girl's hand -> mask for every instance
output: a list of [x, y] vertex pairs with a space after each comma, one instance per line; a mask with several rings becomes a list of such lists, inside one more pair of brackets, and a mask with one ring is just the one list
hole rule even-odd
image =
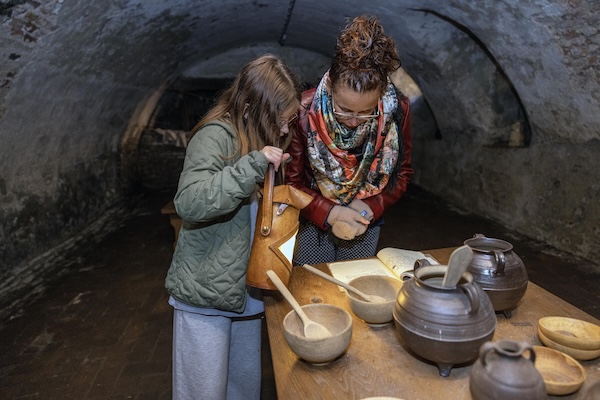
[[272, 146], [265, 146], [261, 151], [266, 157], [270, 163], [274, 164], [275, 171], [278, 171], [280, 165], [286, 160], [291, 157], [289, 153], [284, 153], [282, 149]]

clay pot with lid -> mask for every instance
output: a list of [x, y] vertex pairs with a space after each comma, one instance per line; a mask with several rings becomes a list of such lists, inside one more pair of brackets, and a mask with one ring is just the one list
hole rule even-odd
[[440, 375], [444, 377], [449, 376], [453, 366], [469, 364], [477, 360], [480, 345], [492, 339], [496, 326], [496, 316], [489, 298], [474, 281], [471, 273], [465, 272], [455, 287], [443, 287], [442, 282], [448, 266], [431, 265], [425, 260], [418, 260], [415, 264], [414, 272], [408, 276], [404, 274], [405, 281], [398, 295], [393, 314], [395, 325], [400, 337], [413, 353], [436, 364]]
[[475, 234], [473, 238], [465, 240], [464, 244], [469, 246], [473, 252], [473, 257], [466, 270], [472, 274], [474, 279], [488, 295], [496, 312], [502, 312], [506, 318], [511, 318], [511, 311], [515, 309], [525, 293], [528, 282], [528, 276], [523, 262], [514, 251], [511, 243], [501, 239], [489, 238], [481, 234]]
[[544, 381], [542, 376], [535, 366], [535, 353], [532, 345], [528, 343], [509, 340], [503, 340], [496, 342], [486, 342], [481, 346], [479, 359], [474, 364], [469, 381], [469, 387], [473, 400], [502, 400], [506, 399], [517, 400], [539, 400], [548, 398]]

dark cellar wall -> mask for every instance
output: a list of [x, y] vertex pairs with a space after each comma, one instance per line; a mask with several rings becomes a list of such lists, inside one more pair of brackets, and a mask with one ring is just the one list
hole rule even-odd
[[211, 107], [220, 91], [227, 87], [229, 80], [197, 80], [189, 79], [176, 81], [161, 97], [157, 105], [150, 123], [140, 137], [136, 163], [136, 172], [138, 185], [144, 189], [176, 189], [182, 167], [185, 154], [185, 145], [194, 126]]
[[157, 189], [155, 190], [170, 189], [175, 191], [179, 177], [183, 164], [185, 153], [185, 148], [171, 144], [164, 144], [161, 138], [148, 132], [143, 135], [140, 145], [136, 170], [139, 176], [139, 183], [142, 189]]
[[[71, 236], [80, 230], [82, 225], [86, 223], [90, 215], [98, 219], [106, 207], [105, 198], [97, 196], [98, 192], [106, 193], [108, 199], [114, 196], [114, 185], [115, 169], [118, 165], [117, 159], [98, 160], [94, 163], [81, 164], [79, 168], [57, 176], [58, 190], [56, 199], [25, 193], [14, 193], [21, 199], [24, 206], [16, 218], [12, 219], [7, 218], [0, 209], [0, 217], [4, 222], [6, 238], [2, 240], [3, 244], [0, 257], [7, 266], [24, 259], [30, 255], [39, 253], [38, 242], [47, 243], [53, 246], [57, 246], [64, 240], [63, 235]], [[37, 224], [36, 221], [44, 221], [44, 224]]]

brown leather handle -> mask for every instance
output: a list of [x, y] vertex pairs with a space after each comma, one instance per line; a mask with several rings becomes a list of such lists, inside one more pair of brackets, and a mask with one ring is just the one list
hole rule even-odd
[[273, 195], [275, 176], [275, 171], [273, 163], [269, 163], [268, 168], [266, 172], [263, 190], [262, 209], [262, 218], [260, 222], [260, 231], [263, 236], [267, 236], [271, 233], [273, 216]]

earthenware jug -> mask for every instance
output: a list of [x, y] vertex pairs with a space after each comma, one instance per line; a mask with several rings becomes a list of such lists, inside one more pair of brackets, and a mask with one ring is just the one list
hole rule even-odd
[[511, 311], [515, 309], [518, 303], [524, 295], [528, 284], [528, 276], [524, 264], [520, 258], [514, 251], [511, 243], [501, 239], [489, 238], [481, 234], [475, 234], [473, 238], [465, 240], [464, 244], [469, 246], [473, 251], [473, 257], [466, 270], [472, 274], [474, 279], [488, 295], [496, 312], [502, 312], [506, 318], [511, 318]]
[[448, 377], [454, 365], [471, 363], [477, 359], [480, 346], [492, 338], [496, 327], [496, 316], [489, 298], [474, 281], [470, 273], [464, 272], [456, 287], [443, 286], [442, 281], [448, 266], [432, 265], [426, 260], [417, 260], [413, 272], [403, 284], [394, 307], [393, 316], [400, 337], [413, 353], [436, 364], [441, 376]]
[[548, 399], [544, 382], [540, 372], [534, 367], [535, 355], [532, 345], [528, 343], [509, 340], [502, 340], [497, 342], [486, 342], [481, 346], [478, 359], [473, 366], [469, 381], [470, 392], [473, 400], [502, 400], [506, 399], [517, 400], [529, 400]]

